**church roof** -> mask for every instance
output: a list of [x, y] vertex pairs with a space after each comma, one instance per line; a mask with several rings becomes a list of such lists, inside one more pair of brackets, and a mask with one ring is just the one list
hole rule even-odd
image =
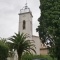
[[39, 36], [31, 35], [34, 37], [40, 38], [39, 37]]

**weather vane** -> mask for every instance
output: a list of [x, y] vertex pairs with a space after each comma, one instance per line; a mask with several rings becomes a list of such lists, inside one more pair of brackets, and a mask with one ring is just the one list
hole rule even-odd
[[27, 7], [27, 0], [26, 0], [26, 4], [25, 4]]
[[26, 1], [25, 8], [27, 8], [27, 0]]
[[26, 4], [27, 4], [27, 0], [26, 0]]

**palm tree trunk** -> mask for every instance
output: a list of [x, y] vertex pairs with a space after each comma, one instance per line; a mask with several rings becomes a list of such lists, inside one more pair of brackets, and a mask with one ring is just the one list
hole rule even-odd
[[21, 60], [21, 56], [19, 54], [18, 56], [18, 60]]
[[21, 60], [22, 53], [18, 52], [18, 60]]
[[18, 50], [17, 49], [18, 59], [19, 60], [21, 60], [22, 52]]

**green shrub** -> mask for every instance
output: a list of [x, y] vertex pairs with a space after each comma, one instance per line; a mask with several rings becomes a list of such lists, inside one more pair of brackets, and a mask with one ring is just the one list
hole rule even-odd
[[26, 53], [22, 56], [22, 60], [32, 60], [36, 58], [43, 58], [49, 60], [57, 60], [52, 58], [48, 55], [35, 55], [27, 53]]
[[24, 54], [22, 57], [22, 60], [32, 60], [33, 56], [33, 54], [25, 53]]

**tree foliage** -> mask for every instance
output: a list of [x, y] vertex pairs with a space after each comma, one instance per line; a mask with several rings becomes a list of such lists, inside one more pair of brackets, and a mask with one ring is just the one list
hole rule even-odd
[[0, 39], [0, 60], [7, 60], [8, 54], [8, 47], [6, 43], [5, 44], [6, 40], [4, 39]]
[[50, 44], [51, 48], [49, 49], [50, 51], [51, 56], [57, 57], [58, 60], [60, 60], [60, 51], [59, 51], [60, 49], [59, 45], [60, 47], [60, 0], [40, 0], [40, 5], [41, 15], [39, 19], [38, 18], [39, 24], [39, 25], [37, 29], [37, 30], [39, 33], [40, 38], [43, 43], [44, 43], [48, 40], [50, 40]]
[[17, 51], [18, 56], [18, 60], [21, 60], [21, 57], [24, 51], [25, 53], [27, 51], [29, 54], [31, 50], [35, 52], [34, 47], [36, 46], [34, 45], [32, 39], [31, 41], [26, 39], [27, 38], [26, 35], [22, 33], [23, 34], [17, 33], [19, 34], [15, 33], [15, 35], [14, 35], [10, 38], [8, 39], [12, 41], [13, 42], [8, 44], [10, 44], [10, 48], [15, 50], [16, 51]]

